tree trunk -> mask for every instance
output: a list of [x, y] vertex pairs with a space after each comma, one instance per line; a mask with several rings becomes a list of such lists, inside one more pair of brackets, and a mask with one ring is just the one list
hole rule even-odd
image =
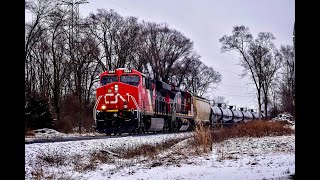
[[258, 112], [259, 120], [261, 120], [261, 103], [262, 105], [261, 100], [261, 93], [259, 89], [258, 92]]
[[264, 106], [265, 114], [265, 120], [269, 119], [268, 118], [267, 113], [267, 106], [268, 102], [266, 97], [265, 99], [264, 105], [265, 107]]

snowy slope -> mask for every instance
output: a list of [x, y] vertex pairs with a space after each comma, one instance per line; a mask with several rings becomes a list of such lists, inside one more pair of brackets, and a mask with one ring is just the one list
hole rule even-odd
[[[74, 179], [145, 179], [265, 179], [280, 178], [284, 179], [295, 172], [295, 135], [286, 136], [255, 138], [242, 138], [230, 139], [220, 143], [213, 144], [213, 151], [207, 155], [200, 155], [192, 156], [187, 153], [189, 149], [184, 147], [188, 144], [188, 140], [183, 141], [171, 149], [153, 158], [140, 157], [128, 160], [120, 159], [115, 157], [113, 162], [105, 164], [99, 164], [94, 170], [80, 171], [75, 170], [75, 164], [82, 162], [88, 162], [89, 154], [95, 151], [103, 149], [112, 151], [113, 149], [126, 146], [132, 147], [139, 144], [146, 143], [158, 143], [166, 139], [175, 138], [183, 136], [191, 137], [191, 133], [187, 134], [172, 134], [166, 135], [162, 134], [150, 136], [136, 137], [129, 137], [81, 141], [51, 143], [39, 144], [29, 144], [25, 145], [25, 152], [26, 179], [32, 179], [32, 173], [35, 178], [35, 173], [42, 173], [55, 179], [61, 178]], [[62, 157], [61, 165], [56, 165], [50, 166], [38, 158], [43, 155], [47, 156]]]

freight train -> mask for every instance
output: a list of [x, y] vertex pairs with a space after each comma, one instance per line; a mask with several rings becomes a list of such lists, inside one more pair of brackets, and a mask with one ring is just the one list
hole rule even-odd
[[227, 106], [224, 104], [211, 105], [207, 99], [193, 95], [190, 91], [183, 91], [178, 87], [166, 83], [160, 80], [155, 80], [136, 70], [124, 68], [118, 68], [118, 69], [106, 71], [100, 74], [100, 84], [96, 91], [96, 102], [93, 109], [93, 116], [95, 123], [95, 131], [108, 134], [114, 133], [114, 134], [126, 132], [133, 133], [156, 132], [174, 132], [192, 130], [196, 124], [212, 125], [220, 123], [223, 124], [229, 124], [241, 122], [251, 121], [258, 118], [258, 114], [251, 110], [247, 110], [243, 108], [236, 110], [234, 106]]

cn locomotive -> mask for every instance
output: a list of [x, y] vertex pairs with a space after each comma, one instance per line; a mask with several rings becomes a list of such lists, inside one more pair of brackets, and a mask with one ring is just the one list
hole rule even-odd
[[224, 123], [224, 124], [249, 121], [255, 119], [259, 116], [252, 111], [240, 110], [235, 110], [231, 105], [227, 108], [225, 104], [220, 104], [212, 106], [208, 100], [194, 95], [188, 91], [183, 91], [178, 87], [166, 83], [160, 80], [155, 80], [136, 70], [124, 68], [118, 68], [118, 69], [106, 71], [100, 74], [100, 85], [96, 90], [96, 102], [93, 109], [93, 116], [95, 123], [95, 131], [108, 134], [114, 133], [114, 134], [126, 132], [133, 133], [156, 132], [173, 132], [191, 130], [197, 124], [212, 125], [216, 123]]

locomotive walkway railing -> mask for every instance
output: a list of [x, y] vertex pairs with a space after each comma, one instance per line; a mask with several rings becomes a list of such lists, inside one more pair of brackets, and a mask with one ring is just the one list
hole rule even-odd
[[129, 98], [130, 96], [133, 101], [137, 109], [137, 117], [139, 121], [140, 124], [140, 109], [138, 104], [133, 96], [128, 93], [126, 94], [128, 97], [128, 101], [129, 103]]
[[98, 105], [100, 100], [102, 96], [103, 95], [99, 96], [97, 100], [93, 109], [93, 118], [95, 122], [96, 120], [96, 111], [97, 105]]

